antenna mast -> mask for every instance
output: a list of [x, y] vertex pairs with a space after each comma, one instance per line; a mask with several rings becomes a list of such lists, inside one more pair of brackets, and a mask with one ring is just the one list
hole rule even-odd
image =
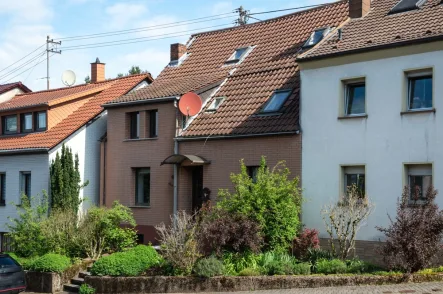
[[239, 16], [237, 20], [235, 22], [236, 25], [243, 25], [247, 24], [247, 23], [249, 19], [249, 10], [246, 10], [242, 7], [244, 6], [241, 6], [234, 11], [239, 14]]
[[51, 40], [49, 34], [47, 37], [46, 44], [47, 62], [47, 77], [46, 75], [47, 83], [47, 87], [48, 91], [50, 88], [50, 84], [49, 67], [49, 54], [50, 52], [53, 53], [61, 54], [61, 50], [59, 50], [49, 49], [49, 44], [60, 45], [61, 45], [61, 41], [57, 42], [54, 42], [52, 38]]

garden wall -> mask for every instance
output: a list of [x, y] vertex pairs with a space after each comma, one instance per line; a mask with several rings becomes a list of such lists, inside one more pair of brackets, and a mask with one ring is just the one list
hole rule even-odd
[[382, 276], [360, 275], [324, 276], [265, 276], [243, 277], [216, 277], [207, 279], [194, 277], [167, 277], [163, 276], [141, 277], [105, 277], [89, 276], [85, 277], [85, 282], [96, 289], [96, 294], [113, 293], [184, 293], [207, 292], [221, 292], [244, 291], [299, 288], [308, 288], [338, 286], [369, 285], [392, 284], [406, 282], [443, 281], [443, 274], [421, 275], [406, 276], [398, 274], [396, 275]]

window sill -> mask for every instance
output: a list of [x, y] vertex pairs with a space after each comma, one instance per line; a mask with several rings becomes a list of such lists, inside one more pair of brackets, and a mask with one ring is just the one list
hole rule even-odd
[[259, 117], [272, 116], [278, 116], [282, 114], [281, 112], [261, 112], [263, 113], [258, 113], [253, 116]]
[[366, 114], [360, 114], [358, 115], [354, 115], [340, 116], [337, 118], [338, 120], [347, 119], [357, 119], [366, 118], [369, 116]]
[[149, 209], [152, 207], [149, 205], [132, 205], [134, 206], [129, 206], [129, 208], [136, 208], [145, 209]]
[[425, 109], [413, 110], [403, 111], [399, 114], [402, 115], [409, 114], [426, 113], [435, 113], [436, 111], [435, 107], [430, 109]]
[[124, 142], [128, 142], [139, 141], [143, 141], [156, 140], [159, 138], [157, 137], [154, 137], [150, 138], [146, 138], [130, 139], [126, 139], [122, 141]]

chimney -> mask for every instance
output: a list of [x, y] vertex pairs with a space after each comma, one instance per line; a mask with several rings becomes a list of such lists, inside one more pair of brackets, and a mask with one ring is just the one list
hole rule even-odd
[[186, 52], [186, 45], [185, 45], [178, 43], [174, 43], [176, 44], [171, 44], [170, 51], [170, 61], [175, 61], [180, 59]]
[[105, 63], [101, 63], [98, 57], [97, 57], [95, 62], [93, 63], [91, 63], [91, 83], [93, 83], [103, 81], [105, 80]]
[[371, 0], [349, 0], [349, 17], [352, 18], [360, 18], [368, 13], [370, 9], [371, 4]]

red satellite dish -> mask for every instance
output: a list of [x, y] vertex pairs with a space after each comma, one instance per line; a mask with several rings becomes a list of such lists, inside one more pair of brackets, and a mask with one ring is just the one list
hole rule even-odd
[[202, 101], [199, 95], [198, 95], [193, 92], [188, 92], [181, 97], [179, 101], [179, 108], [181, 113], [186, 116], [193, 116], [199, 113], [201, 109], [202, 105]]

